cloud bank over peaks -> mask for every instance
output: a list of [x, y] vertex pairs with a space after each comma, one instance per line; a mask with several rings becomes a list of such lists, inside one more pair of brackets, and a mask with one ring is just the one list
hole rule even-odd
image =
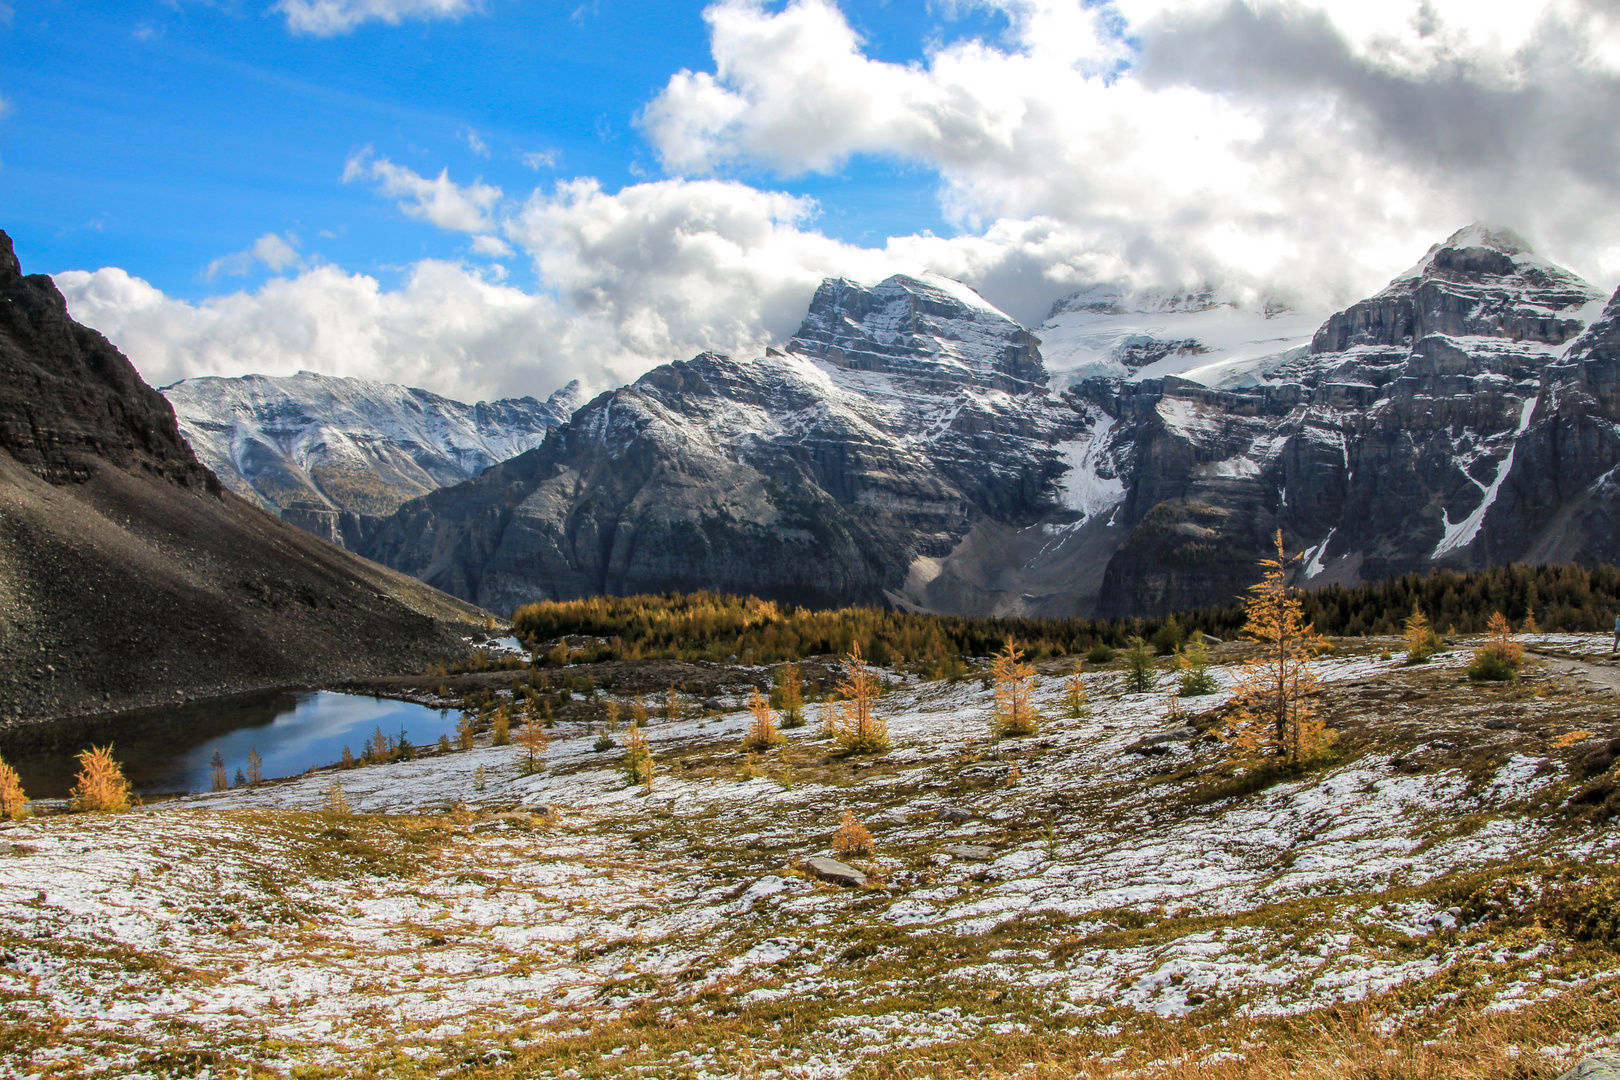
[[349, 33], [364, 22], [377, 21], [397, 26], [407, 20], [455, 19], [480, 10], [481, 4], [476, 0], [278, 0], [271, 9], [284, 15], [288, 29], [295, 33], [329, 37]]
[[466, 400], [525, 394], [545, 395], [574, 378], [597, 390], [632, 380], [655, 365], [710, 349], [742, 357], [756, 356], [796, 331], [816, 286], [829, 275], [874, 282], [896, 272], [918, 274], [930, 269], [971, 282], [1016, 318], [1034, 325], [1055, 300], [1087, 279], [1118, 277], [1120, 264], [1088, 253], [1082, 240], [1048, 222], [1006, 222], [973, 237], [897, 237], [882, 248], [860, 248], [830, 238], [812, 228], [813, 201], [724, 180], [656, 181], [608, 193], [592, 180], [577, 180], [494, 208], [503, 235], [474, 234], [473, 246], [501, 256], [496, 244], [532, 259], [541, 288], [530, 293], [503, 282], [496, 270], [434, 259], [416, 263], [398, 289], [385, 289], [375, 278], [324, 265], [198, 304], [177, 300], [119, 268], [69, 272], [55, 277], [76, 317], [107, 334], [156, 386], [195, 375], [290, 374], [302, 369], [407, 383]]
[[640, 123], [670, 172], [720, 176], [734, 169], [765, 169], [784, 176], [833, 170], [857, 154], [919, 163], [938, 172], [946, 214], [966, 231], [1001, 220], [1053, 220], [1151, 277], [1186, 281], [1211, 277], [1286, 283], [1319, 300], [1358, 296], [1418, 241], [1478, 218], [1511, 219], [1562, 260], [1601, 278], [1619, 275], [1620, 129], [1593, 121], [1619, 104], [1620, 31], [1611, 5], [1593, 0], [1530, 0], [1513, 4], [1455, 0], [977, 0], [1007, 17], [1002, 39], [951, 41], [907, 65], [874, 60], [833, 0], [793, 0], [779, 9], [750, 0], [722, 0], [708, 9], [714, 70], [677, 72], [644, 110]]

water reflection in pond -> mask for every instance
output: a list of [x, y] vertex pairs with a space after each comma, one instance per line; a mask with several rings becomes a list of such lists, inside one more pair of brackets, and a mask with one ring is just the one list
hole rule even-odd
[[68, 795], [76, 768], [75, 754], [89, 746], [110, 744], [138, 793], [152, 795], [210, 790], [210, 761], [216, 750], [224, 757], [228, 779], [244, 768], [250, 749], [262, 757], [264, 778], [289, 776], [338, 761], [346, 745], [358, 756], [366, 739], [378, 728], [397, 740], [402, 730], [413, 746], [433, 745], [441, 734], [453, 735], [460, 714], [393, 700], [325, 691], [261, 693], [106, 716], [54, 721], [0, 732], [0, 755], [17, 769], [30, 798], [62, 798]]

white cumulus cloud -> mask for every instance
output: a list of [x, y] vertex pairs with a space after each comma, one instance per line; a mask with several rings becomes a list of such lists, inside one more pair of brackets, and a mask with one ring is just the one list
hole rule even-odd
[[272, 233], [266, 233], [260, 237], [247, 249], [212, 260], [203, 272], [204, 280], [212, 281], [221, 274], [240, 276], [249, 273], [256, 264], [265, 266], [274, 273], [279, 273], [289, 268], [303, 265], [303, 261], [297, 250], [297, 237], [289, 232], [285, 237]]
[[[956, 0], [1003, 12], [1008, 30], [996, 38], [935, 45], [915, 64], [876, 60], [831, 0], [724, 0], [708, 9], [714, 70], [674, 74], [640, 119], [672, 176], [611, 191], [585, 177], [509, 197], [499, 186], [424, 176], [366, 149], [348, 160], [343, 180], [368, 183], [408, 215], [469, 237], [470, 255], [530, 261], [539, 283], [532, 293], [506, 283], [504, 264], [421, 261], [397, 290], [329, 266], [298, 266], [298, 275], [196, 304], [172, 299], [116, 268], [58, 278], [76, 316], [108, 333], [155, 383], [197, 374], [319, 370], [400, 381], [465, 398], [548, 391], [574, 377], [599, 388], [708, 348], [747, 357], [793, 333], [819, 280], [836, 274], [866, 281], [928, 268], [965, 281], [1026, 325], [1039, 323], [1054, 300], [1091, 281], [1178, 285], [1211, 280], [1248, 297], [1325, 306], [1366, 296], [1459, 226], [1480, 218], [1525, 232], [1546, 255], [1610, 287], [1620, 272], [1620, 128], [1604, 122], [1620, 103], [1620, 21], [1599, 0], [1110, 0]], [[956, 236], [897, 235], [874, 247], [843, 243], [818, 231], [814, 201], [728, 177], [837, 169], [857, 154], [906, 160], [933, 171]], [[232, 259], [293, 257], [258, 245]]]
[[1008, 219], [1057, 221], [1096, 253], [1119, 257], [1141, 277], [1185, 280], [1214, 276], [1344, 301], [1377, 284], [1404, 252], [1477, 217], [1508, 222], [1587, 272], [1620, 273], [1620, 129], [1593, 121], [1620, 105], [1617, 22], [1608, 5], [1578, 0], [1531, 0], [1513, 4], [1475, 0], [1223, 0], [979, 0], [1006, 13], [1011, 28], [1002, 40], [950, 42], [910, 65], [875, 60], [832, 0], [793, 0], [781, 9], [749, 0], [723, 0], [708, 9], [714, 70], [678, 72], [643, 112], [642, 125], [670, 170], [690, 176], [761, 167], [785, 175], [836, 169], [854, 155], [879, 155], [920, 163], [938, 172], [945, 209], [966, 232]]
[[284, 14], [288, 30], [325, 37], [348, 33], [364, 22], [378, 21], [391, 25], [398, 25], [407, 20], [455, 19], [479, 10], [481, 5], [475, 0], [280, 0], [271, 8]]
[[378, 192], [396, 200], [400, 209], [409, 216], [428, 221], [442, 228], [473, 233], [488, 232], [494, 227], [490, 214], [504, 194], [500, 188], [477, 181], [463, 187], [449, 179], [448, 169], [443, 169], [437, 178], [429, 179], [404, 166], [396, 165], [386, 158], [372, 158], [369, 147], [349, 158], [342, 177], [345, 183], [364, 178], [376, 180]]

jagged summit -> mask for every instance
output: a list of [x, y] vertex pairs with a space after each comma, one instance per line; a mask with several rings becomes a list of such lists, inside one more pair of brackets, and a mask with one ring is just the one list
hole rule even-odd
[[804, 321], [785, 351], [823, 360], [843, 368], [902, 376], [932, 384], [979, 385], [1017, 394], [1047, 384], [1036, 337], [964, 284], [931, 273], [918, 277], [897, 274], [870, 288], [843, 278], [827, 278], [815, 293]]
[[1576, 336], [1595, 313], [1590, 306], [1604, 298], [1601, 292], [1580, 277], [1535, 254], [1527, 242], [1510, 230], [1473, 224], [1431, 247], [1417, 265], [1397, 276], [1379, 293], [1331, 317], [1312, 338], [1311, 353], [1336, 353], [1356, 349], [1382, 353], [1405, 351], [1429, 336], [1502, 338], [1557, 348]]

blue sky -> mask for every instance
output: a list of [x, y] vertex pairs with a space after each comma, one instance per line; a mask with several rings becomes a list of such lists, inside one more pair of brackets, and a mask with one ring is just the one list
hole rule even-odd
[[[415, 259], [464, 255], [467, 239], [407, 218], [363, 185], [341, 182], [346, 160], [363, 146], [428, 176], [447, 168], [458, 183], [482, 179], [516, 193], [577, 176], [597, 177], [609, 190], [665, 174], [634, 120], [674, 72], [711, 63], [702, 4], [617, 0], [554, 4], [493, 0], [457, 19], [362, 24], [347, 33], [326, 37], [290, 32], [285, 19], [262, 3], [91, 3], [45, 0], [18, 5], [0, 26], [0, 95], [9, 105], [0, 129], [0, 226], [12, 234], [25, 265], [38, 272], [120, 265], [174, 296], [194, 299], [250, 283], [270, 272], [259, 264], [248, 275], [204, 274], [211, 261], [247, 247], [266, 232], [295, 234], [305, 252], [390, 281]], [[933, 195], [938, 179], [930, 168], [865, 154], [830, 173], [781, 177], [745, 167], [731, 173], [818, 200], [817, 228], [832, 236], [870, 245], [896, 232], [949, 231]], [[853, 20], [876, 58], [916, 61], [930, 41], [1002, 30], [1006, 20], [980, 11], [944, 17], [919, 0], [861, 5]]]
[[575, 377], [599, 389], [708, 348], [749, 357], [792, 334], [822, 279], [935, 271], [968, 283], [1015, 318], [1037, 328], [1056, 301], [1082, 287], [1215, 288], [1237, 305], [1324, 315], [1377, 289], [1437, 241], [1475, 220], [1517, 229], [1544, 254], [1610, 289], [1620, 278], [1620, 126], [1605, 122], [1620, 94], [1620, 25], [1608, 0], [717, 0], [705, 4], [575, 0], [558, 5], [500, 0], [0, 0], [0, 216], [28, 270], [52, 273], [76, 317], [109, 335], [154, 385], [203, 374], [287, 374], [302, 369], [404, 382], [462, 398], [548, 392]]

